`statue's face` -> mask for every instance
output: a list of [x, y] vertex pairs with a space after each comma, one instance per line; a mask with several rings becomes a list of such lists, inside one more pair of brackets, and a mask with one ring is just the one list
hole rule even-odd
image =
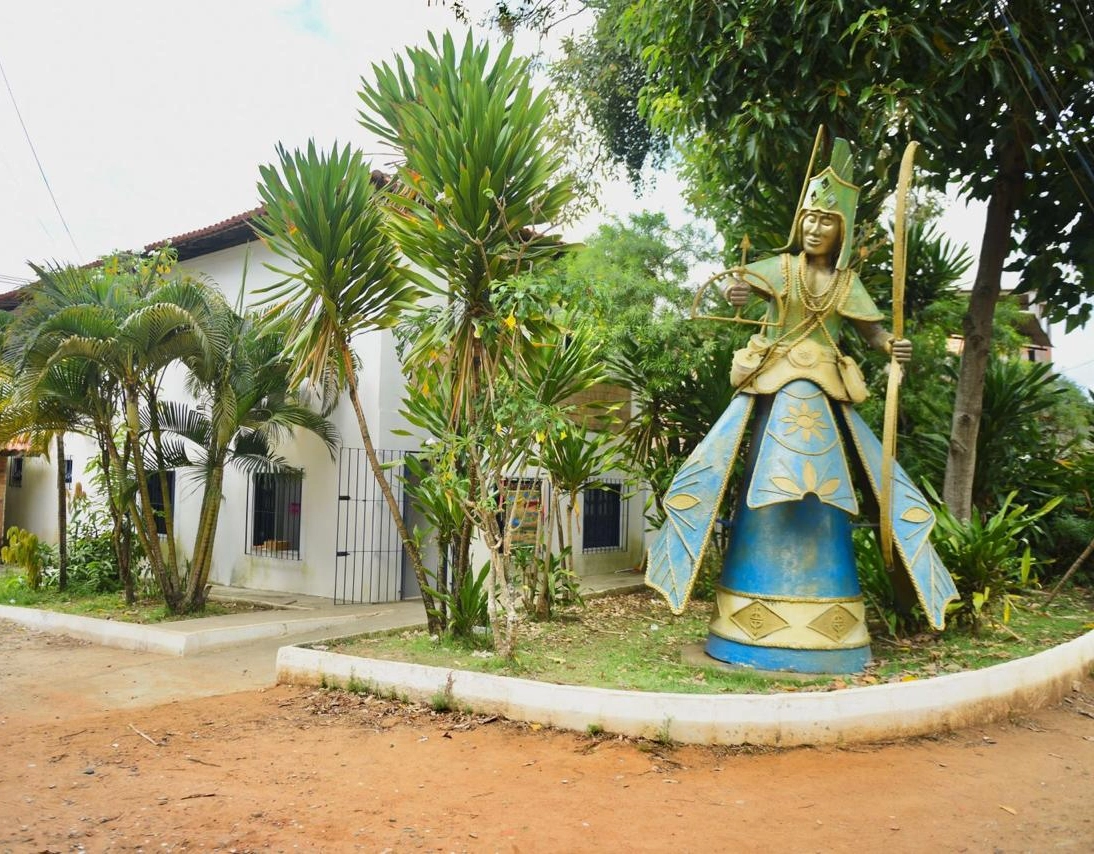
[[802, 213], [801, 224], [801, 235], [802, 247], [807, 255], [829, 256], [834, 253], [839, 244], [841, 237], [841, 220], [837, 215], [817, 210], [807, 210]]

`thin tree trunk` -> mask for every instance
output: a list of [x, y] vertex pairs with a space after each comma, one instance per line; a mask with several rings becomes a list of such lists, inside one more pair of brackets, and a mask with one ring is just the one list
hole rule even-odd
[[537, 546], [536, 550], [537, 560], [532, 562], [534, 567], [538, 566], [534, 575], [533, 598], [533, 612], [537, 619], [544, 620], [550, 618], [550, 603], [549, 578], [553, 553], [552, 544], [552, 525], [557, 505], [557, 491], [552, 483], [549, 489], [550, 496], [547, 505], [547, 514], [537, 531]]
[[964, 340], [956, 392], [943, 494], [944, 501], [959, 520], [966, 521], [971, 517], [976, 460], [976, 446], [982, 412], [984, 382], [991, 349], [992, 326], [995, 308], [999, 298], [1002, 269], [1009, 250], [1011, 230], [1024, 185], [1025, 164], [1022, 150], [1016, 141], [1004, 146], [999, 154], [1000, 168], [988, 206], [984, 235], [976, 277], [963, 323]]
[[67, 588], [68, 576], [67, 515], [66, 465], [64, 435], [63, 431], [59, 431], [56, 435], [57, 473], [56, 481], [58, 506], [58, 561], [59, 567], [58, 584], [59, 588], [62, 592]]
[[126, 605], [135, 604], [135, 585], [131, 567], [131, 537], [127, 534], [126, 523], [126, 511], [121, 493], [124, 476], [128, 460], [128, 449], [120, 463], [120, 474], [114, 463], [119, 456], [108, 426], [100, 425], [96, 428], [99, 442], [100, 458], [112, 522], [111, 541], [118, 567], [119, 577], [123, 585]]
[[559, 544], [560, 558], [559, 568], [565, 570], [567, 564], [566, 558], [561, 554], [567, 545], [567, 540], [563, 524], [563, 516], [560, 499], [556, 495], [555, 500], [555, 506], [556, 510], [555, 519]]
[[566, 566], [566, 570], [571, 574], [576, 574], [574, 571], [574, 552], [576, 547], [574, 537], [574, 520], [576, 513], [576, 492], [572, 492], [569, 496], [566, 518], [567, 538], [567, 544], [571, 547], [567, 557]]
[[187, 610], [200, 610], [205, 607], [206, 599], [205, 589], [211, 569], [211, 563], [221, 504], [224, 468], [221, 464], [212, 466], [209, 479], [205, 485], [199, 517], [199, 523], [183, 606]]
[[1042, 609], [1047, 608], [1056, 597], [1066, 583], [1077, 571], [1081, 566], [1094, 552], [1094, 539], [1092, 539], [1085, 549], [1073, 563], [1057, 583], [1044, 603]]
[[[162, 500], [167, 557], [166, 565], [175, 579], [177, 593], [181, 596], [183, 587], [177, 551], [173, 513], [173, 500], [170, 494], [166, 472], [163, 465], [162, 438], [159, 421], [157, 396], [153, 387], [147, 391], [150, 431], [156, 456], [156, 476], [159, 480]], [[180, 607], [184, 607], [181, 600]]]
[[[470, 570], [470, 563], [472, 563], [472, 539], [475, 535], [475, 524], [468, 518], [464, 518], [463, 522], [459, 528], [459, 538], [456, 542], [456, 568], [452, 575], [452, 589], [458, 589], [464, 582], [464, 578]], [[468, 483], [468, 494], [472, 494], [475, 483]]]
[[[495, 651], [504, 659], [512, 659], [516, 648], [518, 617], [509, 582], [510, 578], [512, 517], [516, 507], [516, 500], [500, 502], [505, 514], [501, 528], [496, 515], [489, 513], [481, 521], [483, 530], [488, 538], [490, 560], [488, 610]], [[480, 486], [479, 507], [490, 507], [489, 490]], [[478, 465], [472, 460], [472, 468], [476, 471], [480, 484], [484, 482]], [[497, 495], [505, 497], [499, 484]]]
[[132, 447], [134, 476], [137, 486], [137, 495], [130, 502], [130, 511], [139, 522], [135, 524], [138, 536], [145, 549], [154, 575], [159, 585], [167, 608], [173, 614], [179, 613], [181, 598], [176, 567], [166, 565], [160, 544], [150, 497], [143, 453], [140, 447], [140, 434], [137, 395], [136, 389], [126, 389], [125, 409], [128, 437]]
[[348, 347], [343, 347], [343, 357], [346, 370], [349, 396], [357, 418], [364, 448], [374, 477], [388, 507], [397, 530], [409, 557], [418, 582], [427, 616], [427, 627], [432, 634], [441, 631], [438, 619], [435, 614], [435, 604], [433, 598], [428, 592], [428, 575], [417, 546], [406, 526], [401, 507], [395, 499], [391, 486], [384, 473], [374, 447], [363, 410], [360, 403], [352, 356]]

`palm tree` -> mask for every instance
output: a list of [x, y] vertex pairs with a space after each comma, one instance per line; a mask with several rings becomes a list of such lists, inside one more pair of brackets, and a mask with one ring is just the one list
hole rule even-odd
[[[108, 470], [119, 480], [130, 474], [136, 489], [130, 490], [120, 481], [109, 490], [128, 511], [169, 611], [176, 613], [184, 606], [183, 574], [180, 569], [170, 507], [165, 507], [166, 538], [161, 549], [149, 486], [149, 472], [162, 471], [163, 445], [157, 422], [159, 384], [164, 370], [177, 360], [209, 354], [225, 346], [223, 332], [215, 322], [215, 302], [208, 284], [186, 277], [171, 277], [174, 256], [166, 249], [149, 258], [118, 256], [107, 260], [96, 272], [55, 267], [37, 270], [42, 281], [59, 295], [56, 310], [41, 319], [28, 336], [21, 354], [21, 379], [30, 388], [37, 386], [55, 365], [74, 365], [87, 372], [109, 391], [108, 403], [88, 401]], [[120, 399], [124, 445], [120, 449], [112, 434], [116, 424], [114, 412], [104, 412], [104, 405], [116, 406]], [[151, 415], [151, 429], [146, 430], [141, 418], [142, 408]], [[169, 505], [167, 489], [161, 490]]]
[[288, 262], [288, 269], [270, 268], [284, 277], [280, 282], [258, 291], [268, 309], [267, 321], [284, 326], [294, 386], [307, 379], [313, 387], [345, 387], [355, 413], [367, 459], [415, 571], [432, 630], [434, 604], [427, 590], [427, 574], [418, 545], [408, 530], [400, 507], [378, 457], [360, 399], [353, 340], [358, 334], [394, 326], [404, 309], [423, 293], [426, 282], [398, 264], [399, 250], [387, 230], [370, 171], [359, 152], [335, 145], [330, 154], [318, 153], [312, 141], [305, 152], [278, 149], [279, 165], [261, 167], [259, 190], [266, 211], [254, 221], [256, 230], [273, 252]]
[[273, 449], [297, 427], [309, 430], [322, 440], [333, 458], [339, 439], [333, 425], [321, 414], [301, 404], [289, 390], [290, 363], [282, 356], [284, 339], [277, 329], [260, 328], [252, 316], [241, 316], [225, 304], [218, 307], [219, 321], [226, 329], [227, 347], [185, 359], [188, 368], [187, 391], [203, 403], [196, 408], [182, 403], [161, 403], [159, 423], [163, 430], [187, 440], [187, 444], [165, 445], [167, 467], [192, 469], [203, 487], [198, 526], [182, 606], [186, 610], [200, 610], [204, 604], [220, 510], [225, 469], [230, 464], [248, 473], [289, 471], [291, 467]]
[[18, 391], [10, 381], [6, 381], [0, 395], [3, 400], [0, 418], [0, 441], [6, 442], [18, 436], [29, 440], [32, 447], [48, 454], [48, 445], [53, 442], [55, 449], [58, 537], [58, 588], [63, 591], [67, 588], [68, 578], [67, 519], [67, 474], [65, 444], [65, 432], [86, 432], [87, 421], [80, 409], [87, 390], [81, 382], [80, 371], [56, 365], [41, 380], [34, 389]]
[[[559, 561], [563, 569], [573, 572], [573, 521], [577, 505], [577, 496], [585, 484], [612, 465], [612, 448], [615, 442], [610, 433], [598, 432], [588, 435], [588, 425], [578, 415], [579, 408], [574, 402], [575, 396], [606, 380], [601, 346], [589, 324], [582, 324], [571, 330], [562, 324], [546, 330], [537, 347], [531, 348], [522, 363], [521, 376], [533, 397], [543, 406], [553, 410], [564, 419], [561, 425], [545, 433], [534, 458], [547, 472], [551, 487], [552, 501], [548, 520], [546, 542], [550, 542], [551, 518], [557, 521], [560, 553], [568, 556]], [[543, 576], [535, 580], [535, 611], [538, 618], [547, 618], [550, 613], [550, 587], [545, 566]], [[566, 526], [562, 525], [560, 495], [567, 496]], [[612, 417], [609, 412], [602, 412], [601, 423]]]
[[[13, 371], [0, 425], [0, 431], [7, 437], [19, 434], [31, 436], [45, 447], [51, 439], [56, 442], [59, 545], [59, 586], [64, 589], [67, 582], [67, 499], [64, 440], [65, 431], [72, 431], [95, 437], [101, 449], [106, 442], [114, 443], [114, 416], [119, 404], [116, 385], [105, 376], [96, 362], [87, 360], [54, 363], [41, 372], [24, 372], [19, 369], [31, 356], [44, 323], [63, 308], [96, 301], [93, 282], [98, 273], [87, 268], [57, 267], [46, 269], [34, 267], [40, 278], [32, 286], [30, 299], [23, 303], [6, 331], [4, 347], [4, 361]], [[130, 604], [134, 598], [128, 551], [124, 546], [124, 509], [112, 501], [111, 508], [115, 521], [114, 542], [117, 565]], [[108, 472], [104, 469], [108, 485], [111, 481]]]

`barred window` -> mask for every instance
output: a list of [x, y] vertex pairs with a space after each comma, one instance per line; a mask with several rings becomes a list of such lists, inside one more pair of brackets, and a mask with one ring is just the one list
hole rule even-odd
[[[167, 497], [171, 506], [171, 515], [173, 520], [175, 500], [175, 470], [164, 471], [162, 480], [159, 471], [148, 472], [147, 477], [150, 502], [154, 515], [157, 533], [161, 536], [165, 536], [167, 531], [166, 524], [166, 509], [167, 503], [164, 499], [163, 483], [165, 479], [167, 488]], [[65, 475], [69, 474], [67, 465]]]
[[588, 553], [626, 550], [628, 519], [625, 510], [626, 504], [622, 490], [623, 484], [621, 480], [601, 480], [589, 485], [583, 490], [582, 539], [582, 552]]
[[252, 476], [248, 496], [248, 503], [251, 531], [247, 543], [246, 553], [291, 560], [300, 560], [302, 476], [297, 473], [261, 473]]
[[14, 487], [21, 487], [23, 480], [23, 466], [24, 458], [21, 456], [14, 456], [9, 459], [8, 472], [8, 485]]
[[66, 457], [65, 462], [65, 472], [64, 477], [65, 483], [71, 485], [73, 478], [73, 458], [69, 457]]

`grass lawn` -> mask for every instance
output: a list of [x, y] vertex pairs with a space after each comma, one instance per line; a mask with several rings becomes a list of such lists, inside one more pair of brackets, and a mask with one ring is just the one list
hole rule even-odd
[[133, 605], [126, 605], [123, 592], [93, 593], [75, 587], [62, 593], [54, 589], [31, 590], [26, 585], [19, 570], [5, 568], [0, 570], [0, 604], [28, 607], [117, 621], [148, 624], [261, 610], [267, 610], [266, 606], [248, 603], [207, 602], [204, 612], [183, 615], [171, 615], [160, 598], [145, 595], [139, 597]]
[[1013, 610], [1009, 624], [985, 627], [978, 636], [957, 629], [900, 639], [888, 638], [875, 626], [872, 645], [874, 660], [863, 674], [841, 677], [775, 677], [683, 662], [681, 652], [705, 642], [711, 604], [694, 602], [683, 616], [673, 616], [661, 599], [647, 592], [591, 599], [585, 608], [569, 608], [549, 622], [527, 624], [522, 630], [515, 662], [505, 663], [486, 648], [475, 648], [448, 638], [434, 639], [423, 630], [350, 638], [328, 646], [331, 651], [364, 657], [390, 659], [568, 684], [660, 692], [699, 693], [763, 693], [826, 690], [923, 678], [984, 667], [1036, 653], [1094, 629], [1094, 590], [1074, 588], [1058, 597], [1044, 614], [1040, 607], [1047, 595], [1033, 592], [1023, 600], [1025, 606]]

